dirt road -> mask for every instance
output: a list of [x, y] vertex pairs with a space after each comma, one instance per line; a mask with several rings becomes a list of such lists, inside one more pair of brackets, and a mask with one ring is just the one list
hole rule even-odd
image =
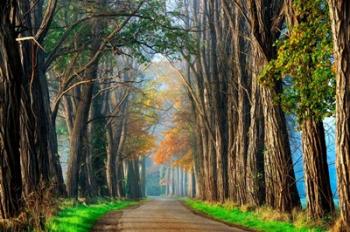
[[218, 222], [199, 216], [193, 213], [178, 201], [169, 199], [162, 199], [158, 200], [152, 200], [136, 208], [132, 208], [119, 212], [113, 212], [108, 214], [98, 221], [93, 230], [93, 232], [103, 232], [101, 231], [113, 232], [117, 231], [124, 232], [201, 232], [246, 232], [245, 230], [234, 228]]

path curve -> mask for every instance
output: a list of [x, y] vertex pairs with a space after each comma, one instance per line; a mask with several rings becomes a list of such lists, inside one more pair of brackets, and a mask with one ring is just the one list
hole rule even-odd
[[195, 214], [184, 206], [179, 201], [171, 199], [161, 199], [159, 200], [151, 200], [141, 205], [140, 207], [127, 209], [122, 211], [109, 213], [99, 220], [92, 231], [97, 232], [172, 232], [245, 232], [247, 231], [237, 228], [231, 227], [222, 223], [205, 218]]

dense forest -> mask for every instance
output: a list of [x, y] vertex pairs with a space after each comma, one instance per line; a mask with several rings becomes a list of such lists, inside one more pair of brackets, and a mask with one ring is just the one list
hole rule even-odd
[[[147, 176], [156, 175], [156, 194], [183, 196], [218, 203], [230, 202], [251, 208], [268, 207], [277, 212], [293, 215], [295, 211], [305, 211], [310, 221], [327, 220], [334, 231], [350, 231], [350, 3], [346, 0], [99, 0], [3, 0], [0, 6], [0, 230], [24, 231], [28, 228], [44, 230], [46, 218], [53, 214], [53, 210], [60, 199], [72, 199], [76, 202], [87, 202], [103, 197], [114, 199], [144, 199], [148, 189]], [[327, 136], [334, 136], [335, 164], [330, 163], [329, 154], [330, 147]], [[303, 187], [298, 188], [300, 173], [296, 172], [297, 162], [302, 170]], [[305, 208], [300, 191], [305, 192], [306, 203]], [[329, 172], [334, 164], [337, 178]], [[328, 127], [333, 128], [335, 132], [328, 132]]]

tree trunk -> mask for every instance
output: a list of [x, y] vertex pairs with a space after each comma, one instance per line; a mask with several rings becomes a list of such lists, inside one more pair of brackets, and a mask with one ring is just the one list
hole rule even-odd
[[92, 175], [91, 179], [95, 189], [94, 191], [99, 195], [108, 195], [108, 190], [104, 187], [107, 186], [107, 179], [105, 169], [105, 161], [107, 158], [107, 139], [106, 126], [107, 120], [105, 119], [105, 115], [103, 111], [103, 107], [104, 101], [108, 101], [105, 96], [98, 93], [100, 90], [99, 86], [95, 86], [93, 92], [95, 97], [92, 103], [91, 114], [90, 129], [90, 139], [89, 143], [91, 148], [91, 167]]
[[[237, 148], [236, 144], [237, 138], [237, 131], [238, 121], [237, 112], [238, 94], [238, 90], [237, 81], [231, 80], [228, 86], [228, 115], [227, 113], [228, 121], [228, 187], [229, 185], [228, 194], [228, 198], [232, 201], [237, 201], [237, 190], [236, 192], [237, 184], [236, 160], [237, 154], [236, 150]], [[235, 77], [236, 73], [233, 73], [233, 77]]]
[[166, 171], [165, 175], [166, 181], [165, 186], [166, 184], [165, 188], [166, 186], [165, 191], [165, 196], [169, 196], [170, 188], [169, 190], [170, 184], [169, 186], [170, 180], [170, 167], [166, 167]]
[[118, 140], [113, 137], [113, 134], [112, 129], [113, 131], [112, 125], [109, 125], [107, 129], [107, 152], [106, 169], [107, 185], [109, 193], [109, 196], [113, 198], [117, 197], [117, 191], [118, 187], [117, 180], [117, 161], [116, 163], [117, 150], [115, 144]]
[[83, 147], [83, 139], [86, 133], [87, 129], [87, 124], [91, 101], [92, 95], [92, 89], [94, 85], [90, 84], [83, 87], [83, 91], [75, 116], [73, 129], [70, 135], [70, 154], [68, 163], [67, 176], [67, 192], [70, 197], [78, 197], [78, 187], [80, 167], [82, 161], [83, 161], [82, 157]]
[[190, 197], [194, 198], [197, 197], [197, 180], [195, 175], [194, 172], [192, 172], [190, 177], [191, 179], [191, 188]]
[[209, 169], [210, 169], [209, 162], [209, 156], [208, 152], [209, 142], [207, 136], [207, 132], [204, 126], [202, 121], [200, 124], [201, 133], [200, 131], [201, 136], [201, 140], [202, 144], [201, 144], [203, 155], [203, 175], [204, 179], [203, 184], [204, 182], [203, 192], [203, 196], [205, 200], [210, 200], [211, 196], [210, 182], [209, 177], [210, 174]]
[[175, 196], [176, 192], [176, 182], [175, 169], [173, 168], [171, 168], [171, 192], [170, 190], [171, 194], [170, 196]]
[[[75, 112], [75, 116], [72, 130], [70, 136], [70, 154], [68, 163], [67, 178], [67, 192], [70, 197], [78, 197], [78, 189], [80, 166], [84, 159], [82, 159], [84, 154], [82, 154], [83, 148], [83, 139], [87, 131], [88, 122], [90, 109], [92, 101], [92, 97], [94, 88], [94, 82], [85, 85], [81, 87], [82, 91], [78, 99], [78, 103]], [[94, 57], [100, 46], [101, 41], [100, 38], [100, 33], [101, 29], [95, 20], [91, 26], [91, 36], [93, 37], [92, 46], [90, 53], [90, 57]], [[92, 63], [85, 71], [84, 81], [90, 81], [98, 77], [97, 73], [98, 71], [99, 56]]]
[[146, 157], [142, 157], [140, 163], [141, 161], [140, 167], [141, 171], [140, 176], [140, 198], [145, 198], [146, 196]]
[[139, 160], [137, 159], [133, 159], [135, 160], [129, 160], [127, 161], [128, 165], [127, 176], [127, 195], [128, 199], [133, 199], [137, 200], [141, 198], [140, 193], [140, 184], [139, 165]]
[[302, 127], [302, 141], [303, 145], [304, 167], [306, 190], [308, 203], [307, 204], [308, 213], [311, 218], [320, 219], [329, 214], [334, 212], [333, 196], [332, 195], [330, 183], [327, 159], [327, 151], [324, 131], [323, 122], [321, 121], [317, 122], [311, 119], [303, 120]]
[[195, 134], [195, 138], [193, 154], [193, 160], [194, 166], [193, 164], [194, 171], [194, 175], [196, 180], [194, 184], [195, 184], [195, 188], [194, 190], [196, 194], [196, 197], [200, 199], [204, 199], [204, 191], [203, 162], [202, 142], [201, 141], [202, 138], [200, 134], [200, 129], [198, 125], [198, 116], [197, 118], [197, 122]]
[[330, 11], [334, 42], [336, 77], [336, 81], [337, 85], [336, 90], [336, 153], [336, 160], [338, 184], [339, 201], [343, 231], [349, 231], [350, 225], [350, 143], [350, 36], [350, 2], [346, 0], [329, 0]]
[[[260, 87], [258, 83], [257, 76], [254, 71], [252, 77], [251, 103], [250, 116], [249, 139], [249, 144], [247, 158], [247, 174], [246, 178], [247, 184], [247, 198], [250, 204], [257, 206], [262, 205], [265, 201], [265, 197], [271, 197], [274, 195], [272, 194], [265, 193], [265, 181], [264, 158], [264, 122], [261, 99], [260, 98]], [[267, 191], [271, 191], [274, 187], [271, 185], [266, 187]], [[269, 199], [268, 203], [269, 201], [272, 205], [273, 199]], [[270, 184], [272, 182], [266, 182], [266, 184]], [[255, 65], [253, 61], [253, 68]]]
[[18, 44], [16, 40], [15, 25], [10, 20], [11, 16], [10, 12], [16, 1], [7, 0], [0, 5], [0, 79], [1, 84], [0, 89], [1, 98], [0, 96], [0, 214], [1, 218], [7, 219], [18, 216], [21, 209], [22, 203], [21, 195], [22, 189], [20, 158], [20, 153], [19, 149], [20, 141], [20, 122], [19, 118], [20, 112], [20, 103], [23, 76]]
[[240, 34], [247, 30], [244, 19], [240, 15], [240, 13], [236, 9], [235, 18], [235, 27], [236, 29], [233, 40], [234, 45], [235, 58], [234, 62], [236, 66], [236, 74], [238, 93], [237, 118], [236, 156], [236, 160], [237, 184], [236, 191], [237, 203], [242, 204], [240, 205], [247, 203], [247, 197], [249, 193], [247, 191], [247, 170], [249, 163], [247, 163], [247, 154], [249, 142], [248, 138], [249, 134], [248, 134], [250, 122], [250, 104], [249, 99], [251, 90], [250, 89], [251, 82], [249, 61], [247, 61], [247, 57], [250, 52], [250, 48], [246, 40]]
[[[38, 46], [31, 40], [21, 42], [21, 57], [23, 70], [25, 77], [23, 80], [24, 87], [22, 95], [21, 118], [21, 140], [20, 144], [23, 185], [23, 191], [24, 195], [28, 196], [33, 192], [37, 192], [39, 183], [48, 184], [49, 176], [48, 134], [49, 132], [47, 123], [48, 121], [45, 104], [42, 89], [42, 84], [39, 78], [43, 68], [43, 58]], [[20, 37], [32, 36], [36, 34], [37, 28], [41, 24], [42, 6], [43, 2], [38, 2], [38, 5], [34, 5], [29, 1], [20, 1], [18, 7], [20, 12], [31, 12], [22, 15], [22, 21], [29, 29], [21, 32]]]
[[[295, 208], [300, 208], [300, 199], [297, 190], [292, 158], [291, 154], [288, 134], [286, 124], [285, 117], [280, 105], [273, 102], [277, 93], [269, 88], [271, 87], [262, 86], [262, 102], [264, 106], [265, 132], [265, 169], [269, 175], [265, 175], [265, 181], [271, 185], [274, 192], [270, 192], [273, 196], [274, 202], [266, 202], [273, 207], [283, 212], [290, 212]], [[271, 187], [266, 184], [266, 188]]]
[[[58, 196], [66, 196], [66, 191], [61, 166], [58, 153], [58, 147], [55, 120], [52, 120], [52, 114], [50, 106], [50, 100], [48, 82], [46, 76], [47, 67], [45, 63], [45, 52], [39, 48], [37, 51], [37, 57], [38, 55], [36, 66], [38, 71], [38, 77], [36, 78], [40, 83], [41, 92], [42, 96], [42, 108], [39, 113], [44, 121], [39, 121], [46, 126], [46, 130], [48, 150], [49, 167], [50, 183], [52, 183], [54, 191]], [[36, 2], [37, 10], [35, 14], [36, 22], [35, 31], [37, 32], [40, 28], [40, 23], [46, 20], [50, 21], [53, 19], [45, 18], [44, 20], [43, 15], [44, 1]], [[46, 35], [47, 31], [38, 39], [38, 43], [42, 44]]]
[[[281, 90], [281, 83], [274, 81], [268, 85], [259, 82], [260, 88], [261, 102], [263, 106], [264, 125], [265, 163], [266, 201], [267, 204], [283, 212], [290, 212], [295, 208], [300, 208], [300, 199], [296, 187], [296, 183], [289, 143], [289, 138], [286, 126], [285, 116], [280, 104], [276, 98]], [[272, 45], [278, 37], [278, 28], [281, 24], [279, 17], [283, 8], [283, 1], [266, 1], [262, 2], [255, 0], [250, 0], [248, 3], [251, 31], [251, 35], [253, 40], [254, 57], [255, 75], [258, 76], [266, 64], [276, 56], [276, 50]]]
[[95, 172], [93, 168], [92, 153], [91, 145], [90, 140], [91, 132], [91, 128], [87, 128], [87, 132], [82, 141], [82, 151], [80, 159], [81, 158], [82, 159], [80, 169], [79, 185], [80, 187], [80, 196], [87, 198], [92, 198], [98, 196], [99, 191], [98, 190], [95, 177]]
[[215, 134], [215, 146], [216, 168], [217, 196], [215, 196], [219, 201], [223, 202], [227, 196], [227, 173], [227, 147], [225, 143], [226, 135], [225, 130], [227, 126], [225, 116], [227, 103], [225, 102], [227, 89], [225, 81], [222, 74], [219, 70], [219, 56], [224, 56], [224, 54], [219, 54], [218, 52], [222, 42], [219, 37], [218, 28], [218, 18], [220, 14], [219, 10], [217, 7], [217, 0], [210, 0], [208, 6], [208, 14], [209, 12], [208, 20], [210, 32], [210, 54], [211, 74], [211, 80], [210, 89], [207, 90], [212, 92], [211, 93], [213, 111], [213, 130]]
[[126, 195], [126, 188], [125, 184], [124, 167], [123, 162], [119, 157], [117, 160], [117, 182], [118, 190], [117, 188], [118, 193], [118, 197], [121, 198], [125, 197]]
[[[59, 158], [58, 149], [58, 145], [56, 129], [55, 121], [51, 120], [51, 109], [48, 109], [48, 113], [46, 114], [50, 115], [50, 117], [48, 117], [49, 136], [48, 134], [49, 152], [50, 174], [53, 183], [55, 187], [54, 189], [56, 194], [59, 196], [66, 196], [66, 187], [64, 181], [61, 164]], [[47, 92], [45, 100], [49, 107], [50, 106], [49, 101], [49, 97], [48, 92]]]

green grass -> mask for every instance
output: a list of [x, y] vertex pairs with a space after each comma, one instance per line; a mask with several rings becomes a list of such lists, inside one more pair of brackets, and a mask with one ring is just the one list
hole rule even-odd
[[261, 217], [258, 213], [252, 211], [248, 211], [244, 212], [238, 208], [228, 208], [223, 205], [219, 204], [214, 204], [200, 201], [196, 200], [186, 199], [184, 201], [186, 205], [187, 205], [196, 211], [200, 212], [219, 220], [252, 229], [260, 231], [277, 232], [292, 232], [299, 231], [297, 232], [309, 231], [316, 232], [327, 231], [320, 228], [310, 228], [304, 226], [298, 227], [291, 222], [286, 221], [266, 220]]
[[107, 213], [111, 211], [119, 210], [136, 204], [136, 202], [132, 201], [126, 201], [118, 201], [104, 202], [88, 205], [80, 205], [72, 207], [68, 207], [64, 208], [57, 213], [57, 215], [48, 220], [47, 226], [47, 231], [54, 232], [87, 232], [91, 230], [93, 226], [100, 217]]

